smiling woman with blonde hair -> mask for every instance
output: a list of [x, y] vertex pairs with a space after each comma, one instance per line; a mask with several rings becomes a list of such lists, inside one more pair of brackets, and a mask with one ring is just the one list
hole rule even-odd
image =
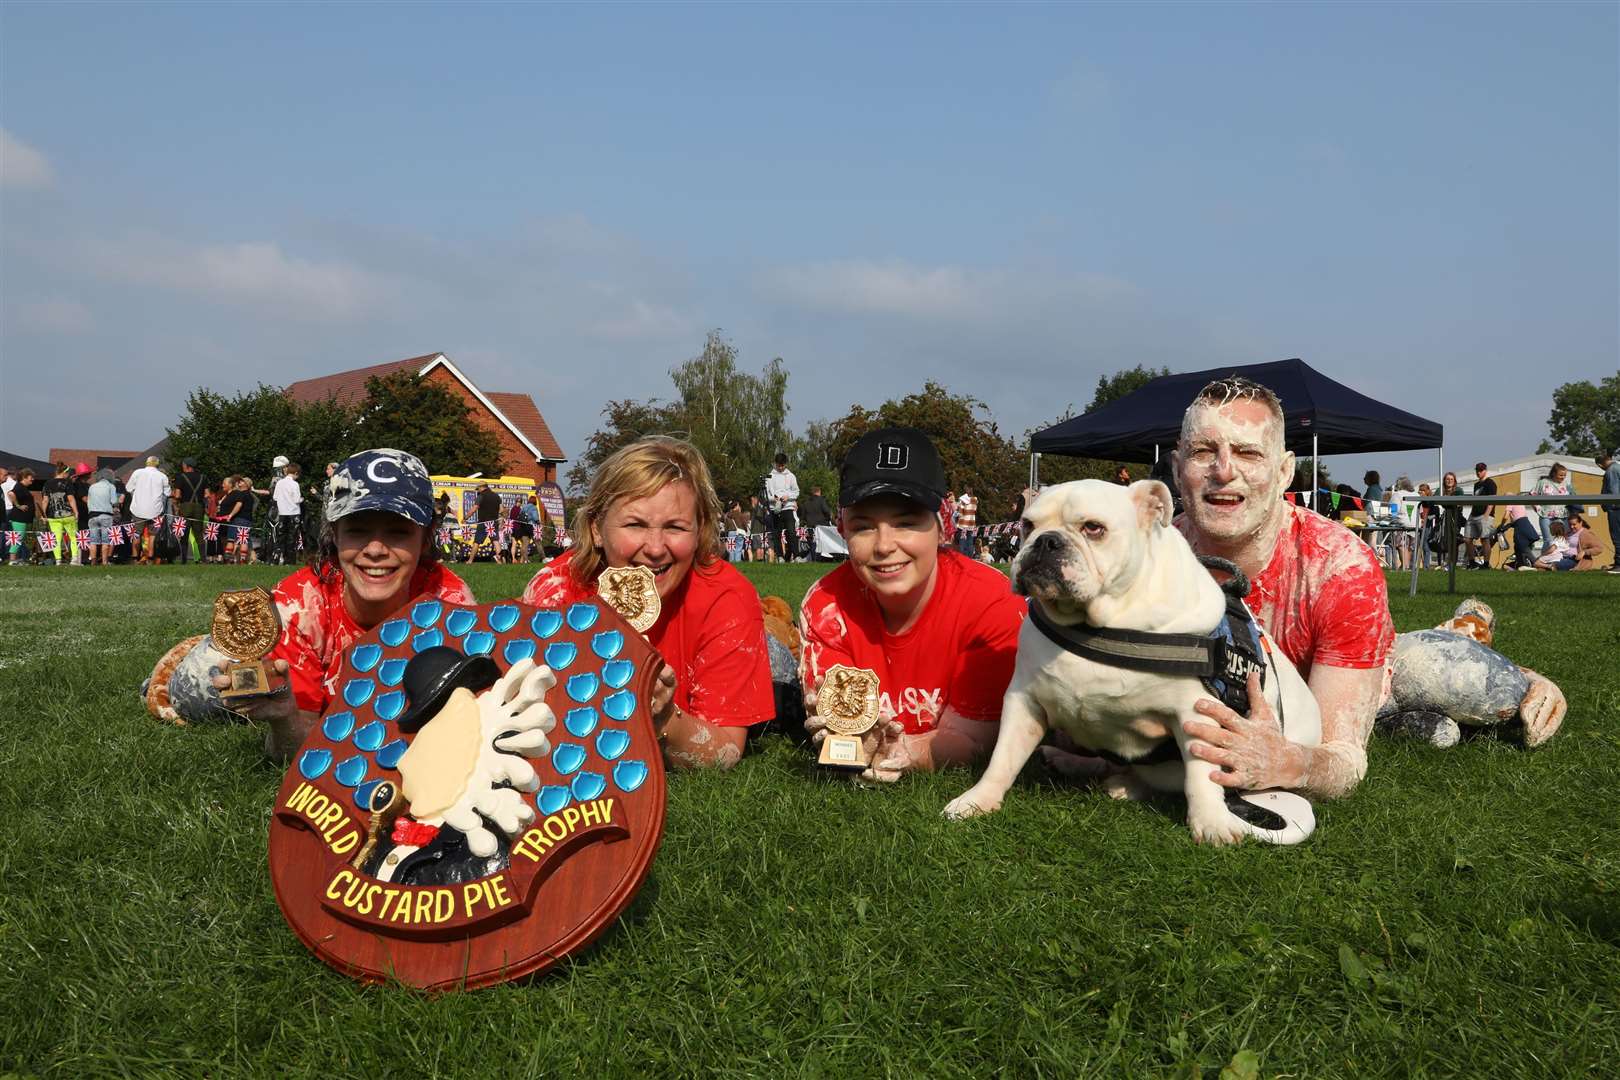
[[598, 467], [588, 496], [574, 516], [575, 546], [537, 573], [524, 591], [522, 602], [551, 609], [596, 596], [597, 577], [608, 567], [642, 566], [654, 573], [661, 613], [644, 637], [666, 660], [650, 704], [670, 762], [678, 766], [731, 766], [742, 757], [748, 727], [771, 720], [775, 711], [760, 600], [752, 584], [722, 557], [718, 528], [720, 506], [707, 465], [695, 447], [681, 440], [661, 436], [645, 438], [617, 451]]

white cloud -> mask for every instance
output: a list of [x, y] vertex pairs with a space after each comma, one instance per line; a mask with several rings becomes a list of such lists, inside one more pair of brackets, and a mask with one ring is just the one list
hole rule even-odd
[[61, 334], [73, 334], [86, 332], [94, 326], [94, 320], [89, 309], [83, 304], [71, 298], [33, 296], [20, 298], [11, 314], [20, 326], [36, 331]]
[[18, 139], [4, 129], [0, 129], [0, 186], [39, 188], [48, 186], [52, 181], [54, 173], [49, 161], [43, 153]]
[[609, 341], [652, 341], [693, 338], [700, 330], [696, 320], [671, 306], [635, 299], [626, 308], [598, 321], [586, 329], [589, 335]]
[[272, 307], [285, 314], [323, 319], [354, 317], [372, 307], [389, 291], [380, 275], [345, 262], [318, 262], [284, 253], [277, 243], [265, 241], [212, 245], [188, 245], [150, 235], [129, 235], [112, 241], [91, 241], [87, 254], [91, 268], [102, 276], [133, 283], [159, 286], [179, 292], [210, 295], [244, 303]]
[[889, 315], [956, 322], [996, 318], [1029, 306], [1072, 301], [1100, 302], [1133, 296], [1136, 290], [1125, 281], [1100, 274], [1056, 274], [1031, 270], [977, 269], [948, 265], [930, 267], [895, 261], [844, 260], [778, 268], [765, 274], [765, 288], [780, 299], [801, 307], [830, 312]]

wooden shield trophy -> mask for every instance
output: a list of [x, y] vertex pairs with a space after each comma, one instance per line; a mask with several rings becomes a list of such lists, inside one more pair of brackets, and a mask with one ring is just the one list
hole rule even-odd
[[536, 974], [588, 945], [620, 915], [646, 878], [663, 833], [666, 780], [648, 703], [662, 659], [612, 606], [598, 599], [551, 611], [511, 602], [465, 607], [422, 599], [382, 624], [347, 650], [333, 703], [296, 755], [279, 791], [270, 826], [269, 859], [275, 895], [294, 933], [325, 963], [364, 982], [393, 981], [428, 989], [475, 988]]

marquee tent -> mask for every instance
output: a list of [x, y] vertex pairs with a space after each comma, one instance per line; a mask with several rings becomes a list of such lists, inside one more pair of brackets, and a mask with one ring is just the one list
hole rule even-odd
[[1297, 358], [1261, 364], [1220, 368], [1163, 376], [1119, 400], [1036, 433], [1031, 440], [1031, 452], [1148, 462], [1176, 443], [1184, 411], [1200, 388], [1215, 379], [1237, 373], [1269, 388], [1281, 399], [1285, 416], [1285, 442], [1290, 449], [1312, 455], [1394, 451], [1439, 448], [1444, 440], [1442, 425], [1378, 401], [1323, 375]]

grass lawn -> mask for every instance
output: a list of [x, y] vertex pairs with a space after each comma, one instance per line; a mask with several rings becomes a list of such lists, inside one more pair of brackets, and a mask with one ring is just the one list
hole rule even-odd
[[[538, 982], [442, 996], [356, 986], [312, 958], [285, 925], [272, 897], [264, 852], [269, 810], [280, 776], [244, 727], [174, 729], [149, 720], [134, 693], [158, 654], [183, 635], [202, 631], [218, 590], [277, 580], [274, 568], [0, 570], [0, 1012], [0, 1069], [47, 1075], [595, 1076], [632, 1074], [981, 1076], [994, 1072], [1064, 1076], [1249, 1075], [1530, 1077], [1612, 1075], [1620, 1044], [1620, 578], [1603, 575], [1462, 574], [1460, 583], [1496, 606], [1502, 651], [1560, 682], [1571, 704], [1564, 732], [1538, 753], [1480, 740], [1449, 751], [1375, 739], [1369, 778], [1350, 799], [1318, 806], [1319, 832], [1300, 849], [1195, 847], [1174, 805], [1125, 805], [1028, 775], [996, 816], [956, 825], [940, 809], [972, 782], [961, 770], [873, 791], [816, 779], [798, 750], [771, 736], [732, 773], [674, 777], [665, 838], [650, 880], [623, 920], [586, 953]], [[1454, 608], [1441, 574], [1428, 573], [1415, 600], [1391, 577], [1397, 628], [1431, 627]], [[748, 567], [751, 578], [795, 604], [821, 567]], [[478, 567], [467, 577], [484, 600], [516, 595], [524, 568]]]

